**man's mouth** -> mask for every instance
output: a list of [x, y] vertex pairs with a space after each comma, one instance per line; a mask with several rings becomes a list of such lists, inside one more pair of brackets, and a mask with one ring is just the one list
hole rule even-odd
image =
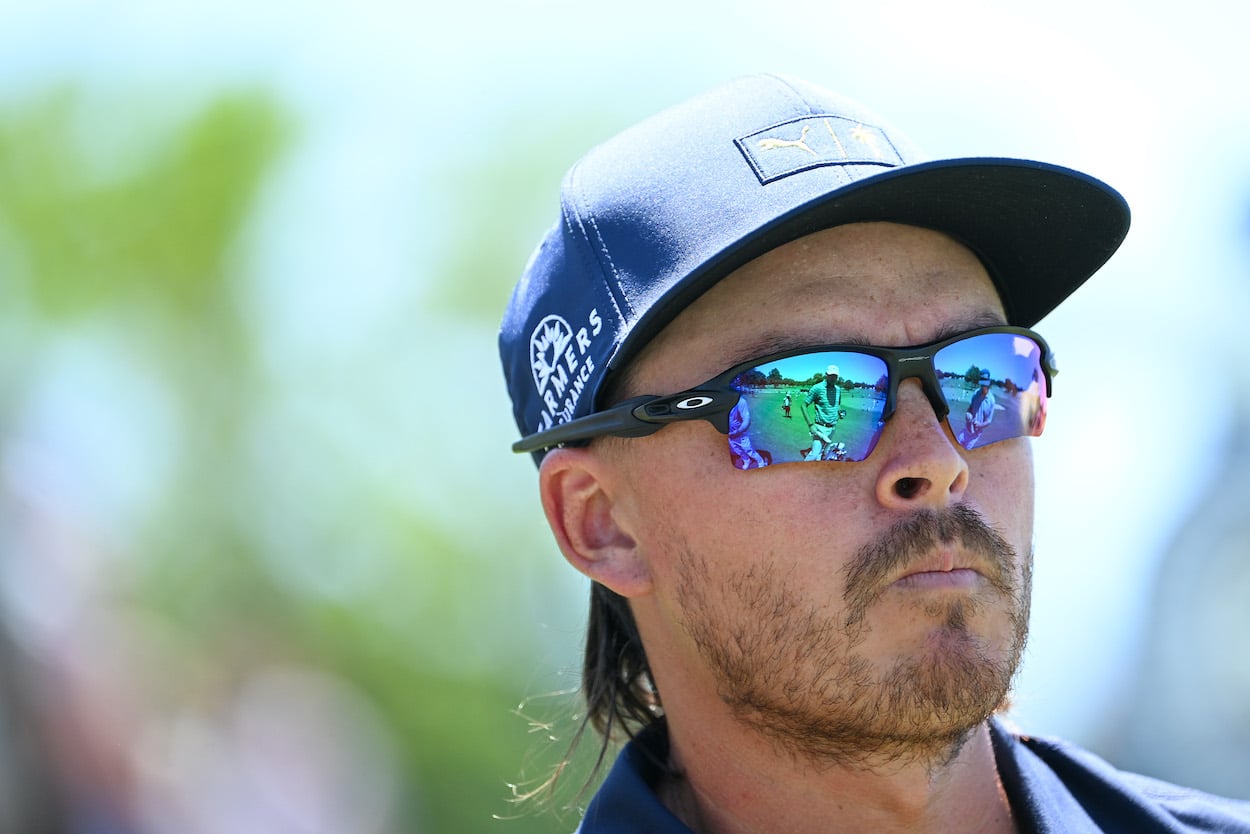
[[929, 590], [952, 589], [970, 589], [978, 586], [985, 581], [985, 576], [976, 561], [970, 554], [948, 547], [944, 547], [931, 554], [926, 558], [908, 566], [892, 584], [896, 587]]
[[922, 590], [972, 590], [986, 580], [978, 571], [970, 568], [955, 568], [950, 570], [926, 570], [907, 574], [894, 582], [893, 587]]
[[1015, 557], [1012, 547], [970, 506], [958, 504], [940, 511], [921, 510], [899, 521], [860, 549], [846, 567], [846, 588], [844, 595], [848, 604], [847, 625], [852, 626], [862, 621], [869, 606], [884, 593], [892, 589], [905, 592], [953, 590], [964, 593], [990, 585], [1004, 593], [1014, 593], [1007, 572]]

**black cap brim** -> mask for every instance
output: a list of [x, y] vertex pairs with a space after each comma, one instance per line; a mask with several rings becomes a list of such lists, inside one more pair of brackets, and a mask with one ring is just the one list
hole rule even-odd
[[968, 158], [913, 164], [861, 179], [804, 204], [742, 238], [678, 283], [639, 320], [613, 357], [611, 368], [620, 368], [688, 303], [730, 272], [770, 250], [815, 231], [855, 222], [887, 221], [927, 228], [945, 233], [977, 253], [1000, 293], [1010, 325], [1032, 327], [1080, 286], [1110, 258], [1126, 236], [1130, 222], [1129, 206], [1119, 193], [1097, 179], [1067, 168], [1034, 161], [994, 158]]

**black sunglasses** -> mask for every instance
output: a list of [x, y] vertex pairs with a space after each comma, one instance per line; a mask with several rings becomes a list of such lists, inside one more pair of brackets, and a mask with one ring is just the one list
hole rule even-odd
[[965, 450], [1015, 437], [1041, 436], [1056, 368], [1053, 355], [1044, 340], [1030, 329], [999, 325], [971, 331], [925, 345], [901, 348], [854, 345], [824, 345], [785, 351], [741, 363], [698, 386], [672, 395], [634, 397], [610, 408], [525, 437], [511, 446], [514, 452], [530, 452], [561, 445], [583, 443], [600, 436], [638, 437], [652, 434], [671, 422], [702, 418], [727, 436], [732, 463], [741, 470], [773, 464], [823, 460], [858, 461], [868, 458], [895, 409], [899, 384], [905, 379], [917, 378], [939, 419], [945, 419], [958, 442]]

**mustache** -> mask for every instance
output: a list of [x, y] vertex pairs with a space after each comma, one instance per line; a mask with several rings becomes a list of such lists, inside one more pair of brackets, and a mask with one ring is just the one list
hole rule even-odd
[[1011, 569], [1017, 558], [1016, 550], [973, 508], [964, 503], [940, 510], [920, 510], [894, 524], [875, 539], [862, 546], [845, 569], [846, 579], [845, 598], [848, 604], [847, 626], [852, 627], [862, 621], [867, 609], [884, 590], [889, 581], [942, 545], [961, 544], [964, 549], [980, 557], [979, 566], [992, 586], [1007, 596], [1015, 596], [1017, 590], [1013, 581]]

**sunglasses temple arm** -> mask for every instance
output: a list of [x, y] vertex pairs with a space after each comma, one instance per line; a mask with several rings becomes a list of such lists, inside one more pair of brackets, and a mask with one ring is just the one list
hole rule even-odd
[[664, 423], [641, 420], [633, 414], [637, 407], [657, 399], [648, 395], [624, 401], [610, 409], [573, 420], [525, 437], [511, 445], [512, 451], [517, 453], [532, 452], [560, 445], [582, 441], [605, 435], [628, 437], [639, 437], [651, 434], [663, 427]]

